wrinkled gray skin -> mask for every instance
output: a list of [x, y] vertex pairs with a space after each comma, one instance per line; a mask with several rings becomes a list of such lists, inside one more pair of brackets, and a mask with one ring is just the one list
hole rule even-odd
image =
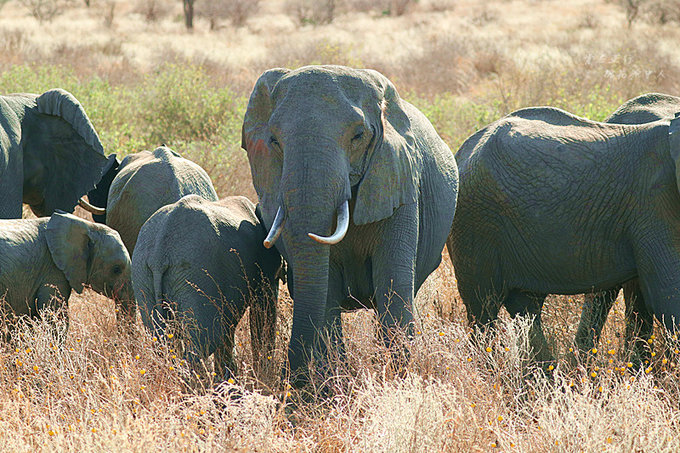
[[57, 308], [62, 304], [67, 304], [72, 289], [81, 294], [84, 285], [89, 285], [94, 291], [112, 297], [120, 304], [126, 304], [134, 300], [130, 283], [130, 259], [117, 232], [106, 226], [93, 223], [60, 211], [47, 218], [7, 220], [0, 220], [0, 294], [4, 295], [3, 311], [17, 315], [36, 316], [41, 309], [49, 306]]
[[106, 209], [105, 218], [98, 217], [94, 220], [105, 220], [106, 224], [118, 231], [130, 254], [133, 252], [139, 231], [148, 218], [160, 207], [176, 202], [185, 195], [196, 194], [211, 201], [217, 201], [218, 198], [209, 176], [200, 166], [189, 160], [185, 159], [169, 148], [161, 145], [152, 152], [144, 151], [126, 156], [118, 165], [114, 155], [110, 156], [106, 171], [97, 187], [88, 194], [91, 204]]
[[642, 124], [652, 122], [663, 119], [673, 119], [680, 110], [680, 97], [673, 96], [659, 93], [648, 93], [632, 99], [623, 104], [604, 121], [608, 123], [625, 124]]
[[[259, 197], [265, 226], [270, 229], [279, 207], [285, 217], [281, 235], [275, 244], [288, 263], [288, 287], [294, 301], [292, 333], [288, 353], [292, 384], [302, 385], [309, 380], [309, 360], [324, 364], [326, 343], [320, 341], [320, 335], [327, 333], [342, 355], [341, 311], [347, 309], [376, 308], [386, 343], [393, 339], [395, 327], [412, 330], [414, 296], [425, 279], [440, 263], [442, 250], [454, 215], [458, 181], [457, 167], [451, 152], [422, 113], [400, 98], [393, 84], [379, 72], [336, 66], [307, 66], [296, 70], [272, 69], [260, 75], [251, 95], [244, 121], [242, 147], [247, 151], [254, 185]], [[335, 245], [317, 243], [307, 233], [326, 236], [335, 231], [336, 211], [348, 200], [351, 222], [344, 238]]]
[[250, 306], [251, 341], [256, 365], [262, 366], [273, 352], [278, 288], [277, 275], [281, 272], [282, 260], [276, 249], [266, 249], [262, 244], [267, 232], [256, 214], [256, 206], [245, 197], [229, 197], [217, 202], [208, 201], [196, 195], [190, 195], [158, 210], [142, 227], [133, 256], [132, 264], [134, 289], [144, 324], [157, 336], [163, 335], [168, 320], [173, 319], [188, 321], [190, 348], [186, 350], [187, 360], [195, 364], [215, 352], [217, 368], [221, 368], [221, 374], [226, 380], [236, 371], [232, 353], [236, 326], [246, 310]]
[[106, 161], [101, 143], [83, 108], [71, 94], [61, 89], [54, 89], [41, 94], [12, 94], [0, 97], [0, 219], [22, 218], [22, 203], [27, 203], [37, 217], [47, 216], [58, 209], [70, 212], [74, 209], [79, 197], [91, 189], [100, 178]]
[[[642, 124], [664, 119], [673, 119], [680, 110], [680, 98], [674, 96], [658, 93], [648, 93], [632, 99], [623, 104], [604, 121], [619, 124]], [[646, 351], [645, 345], [647, 339], [651, 336], [653, 327], [653, 316], [646, 308], [638, 280], [634, 279], [623, 285], [624, 297], [626, 304], [626, 338], [629, 345], [635, 337], [641, 340], [632, 345], [637, 357], [643, 356]], [[618, 289], [596, 294], [592, 300], [586, 300], [576, 336], [576, 343], [580, 350], [588, 350], [598, 343], [599, 337], [607, 316], [618, 294]]]
[[679, 120], [663, 120], [641, 125], [622, 125], [593, 122], [554, 108], [533, 108], [518, 111], [489, 125], [469, 138], [456, 155], [461, 175], [458, 209], [447, 245], [455, 266], [459, 289], [472, 323], [486, 324], [496, 319], [499, 308], [504, 305], [511, 315], [535, 315], [530, 339], [538, 360], [550, 360], [551, 356], [542, 333], [540, 313], [544, 294], [572, 294], [610, 290], [638, 276], [646, 308], [673, 331], [680, 317], [680, 198], [675, 163], [680, 154]]

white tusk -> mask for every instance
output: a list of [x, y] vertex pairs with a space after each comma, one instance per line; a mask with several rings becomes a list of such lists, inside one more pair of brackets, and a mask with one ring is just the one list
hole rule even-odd
[[267, 236], [263, 242], [264, 247], [268, 249], [272, 247], [281, 234], [285, 220], [285, 216], [283, 211], [281, 207], [279, 207], [276, 214], [271, 228]]
[[347, 232], [349, 224], [349, 205], [347, 199], [339, 208], [336, 231], [329, 237], [320, 236], [313, 233], [308, 233], [308, 236], [319, 243], [331, 245], [339, 243], [345, 236]]
[[93, 205], [86, 201], [81, 197], [78, 202], [81, 207], [87, 211], [93, 214], [98, 215], [105, 215], [106, 213], [106, 209], [104, 208], [100, 208]]

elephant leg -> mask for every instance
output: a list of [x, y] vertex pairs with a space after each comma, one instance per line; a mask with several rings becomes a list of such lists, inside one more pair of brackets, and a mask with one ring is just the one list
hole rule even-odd
[[497, 319], [500, 308], [502, 304], [503, 296], [494, 292], [490, 287], [488, 290], [468, 284], [466, 278], [458, 277], [458, 291], [466, 307], [468, 322], [472, 325], [478, 325], [484, 328]]
[[385, 342], [388, 346], [394, 341], [394, 337], [399, 329], [403, 329], [410, 338], [413, 334], [413, 304], [418, 231], [418, 211], [416, 203], [408, 205], [403, 205], [396, 211], [391, 221], [384, 224], [381, 236], [383, 238], [372, 258], [373, 283], [375, 292], [376, 306]]
[[680, 267], [680, 255], [675, 244], [680, 244], [680, 232], [675, 229], [668, 230], [666, 225], [655, 226], [656, 228], [643, 231], [643, 234], [634, 245], [634, 253], [638, 274], [638, 278], [647, 311], [660, 320], [669, 331], [675, 333], [680, 329], [680, 275], [677, 271]]
[[345, 353], [344, 341], [342, 328], [341, 307], [342, 302], [346, 297], [346, 292], [344, 288], [344, 280], [342, 272], [339, 266], [331, 265], [329, 269], [329, 274], [328, 297], [326, 308], [326, 324], [328, 331], [329, 346], [334, 348], [340, 359], [344, 359]]
[[341, 308], [341, 303], [346, 297], [346, 292], [344, 289], [344, 279], [340, 266], [332, 263], [329, 267], [329, 275], [328, 294], [325, 313], [325, 328], [319, 338], [318, 352], [323, 361], [320, 365], [323, 372], [327, 374], [334, 366], [334, 364], [341, 364], [345, 363], [345, 347], [342, 327]]
[[536, 361], [542, 363], [555, 361], [549, 347], [542, 328], [541, 311], [546, 295], [533, 293], [517, 290], [511, 290], [505, 301], [505, 306], [509, 313], [513, 318], [517, 316], [533, 316], [533, 320], [529, 334], [529, 342]]
[[414, 327], [413, 307], [418, 228], [417, 206], [413, 204], [400, 207], [392, 222], [387, 223], [382, 233], [385, 243], [380, 245], [372, 258], [373, 282], [377, 312], [382, 332], [383, 340], [389, 349], [394, 346], [392, 356], [396, 369], [401, 372], [405, 369], [409, 354], [407, 346], [402, 341], [401, 332], [405, 333], [407, 340], [413, 339]]
[[[257, 296], [250, 306], [250, 325], [251, 347], [255, 372], [257, 376], [261, 376], [266, 371], [271, 369], [275, 347], [275, 338], [277, 315], [277, 303], [274, 290], [267, 287], [259, 289]], [[276, 284], [276, 281], [270, 284]]]
[[618, 296], [619, 288], [598, 292], [591, 295], [586, 295], [577, 332], [575, 336], [575, 343], [579, 351], [583, 353], [590, 350], [598, 344], [602, 329], [605, 323], [609, 312], [614, 302]]
[[653, 327], [653, 316], [648, 309], [645, 303], [644, 297], [638, 280], [632, 280], [623, 285], [625, 304], [626, 302], [626, 334], [625, 334], [627, 349], [632, 351], [634, 360], [642, 362], [649, 359], [648, 341], [652, 335]]
[[33, 316], [39, 316], [42, 311], [46, 309], [52, 309], [56, 328], [55, 333], [58, 340], [61, 344], [65, 340], [68, 333], [69, 327], [68, 300], [70, 295], [71, 290], [67, 283], [64, 282], [56, 287], [50, 286], [43, 286], [38, 290], [36, 300], [36, 313], [33, 313]]

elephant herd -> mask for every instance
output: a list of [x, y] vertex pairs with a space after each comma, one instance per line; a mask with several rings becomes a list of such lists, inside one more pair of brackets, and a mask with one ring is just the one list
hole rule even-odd
[[[243, 122], [241, 147], [246, 151], [259, 204], [240, 196], [219, 199], [205, 170], [165, 146], [124, 157], [106, 156], [94, 128], [78, 101], [66, 91], [0, 96], [0, 219], [0, 257], [0, 292], [4, 293], [3, 315], [35, 316], [45, 307], [64, 307], [73, 288], [79, 293], [85, 285], [116, 300], [120, 325], [134, 321], [138, 307], [143, 323], [157, 336], [171, 331], [181, 319], [192, 327], [175, 332], [187, 339], [186, 359], [195, 364], [214, 352], [216, 368], [226, 380], [235, 369], [232, 352], [235, 326], [248, 307], [256, 367], [273, 350], [279, 279], [286, 279], [293, 302], [293, 321], [288, 354], [291, 383], [299, 386], [310, 380], [310, 364], [324, 365], [329, 345], [343, 357], [342, 311], [373, 307], [379, 318], [383, 339], [390, 345], [399, 334], [413, 335], [413, 300], [424, 280], [440, 265], [443, 247], [447, 245], [470, 324], [485, 326], [495, 321], [502, 306], [512, 315], [533, 316], [530, 343], [539, 362], [553, 360], [541, 327], [541, 309], [546, 295], [596, 292], [593, 302], [584, 306], [576, 342], [583, 349], [595, 344], [618, 290], [624, 286], [628, 336], [650, 336], [654, 317], [674, 331], [680, 319], [680, 97], [646, 94], [625, 103], [604, 122], [594, 122], [551, 107], [524, 108], [495, 121], [469, 137], [454, 156], [424, 115], [400, 96], [392, 83], [378, 72], [337, 66], [307, 66], [295, 70], [275, 69], [264, 72], [254, 85]], [[69, 214], [78, 202], [93, 214], [95, 224]], [[23, 202], [39, 217], [21, 220]]]

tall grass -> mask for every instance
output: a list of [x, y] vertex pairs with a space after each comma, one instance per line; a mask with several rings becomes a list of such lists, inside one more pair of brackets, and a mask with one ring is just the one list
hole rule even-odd
[[[374, 451], [397, 452], [432, 451], [568, 451], [635, 450], [676, 451], [679, 446], [678, 342], [668, 336], [656, 336], [650, 346], [655, 353], [651, 364], [641, 371], [628, 366], [624, 355], [605, 346], [572, 365], [561, 354], [556, 368], [546, 373], [532, 363], [527, 337], [529, 321], [501, 319], [495, 329], [475, 334], [459, 320], [447, 321], [424, 309], [420, 318], [406, 373], [397, 376], [389, 368], [391, 353], [376, 339], [376, 320], [362, 313], [346, 317], [347, 360], [330, 364], [335, 371], [329, 393], [301, 392], [279, 385], [261, 390], [250, 374], [252, 358], [241, 351], [248, 346], [248, 333], [242, 329], [237, 333], [238, 380], [242, 385], [239, 399], [231, 397], [228, 383], [214, 390], [188, 385], [188, 366], [165, 338], [154, 338], [138, 323], [128, 336], [116, 330], [112, 302], [90, 292], [72, 300], [70, 333], [60, 345], [47, 318], [22, 323], [12, 342], [0, 346], [0, 429], [5, 447], [11, 450], [153, 450]], [[280, 364], [285, 358], [285, 341], [279, 339], [273, 360]], [[569, 341], [568, 335], [559, 335], [560, 341]], [[289, 320], [280, 319], [279, 329]]]

